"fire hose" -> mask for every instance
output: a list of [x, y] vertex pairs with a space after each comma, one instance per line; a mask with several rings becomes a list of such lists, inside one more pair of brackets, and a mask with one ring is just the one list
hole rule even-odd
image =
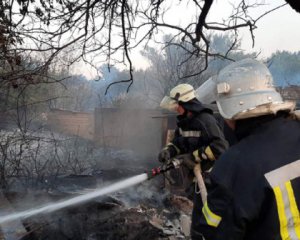
[[159, 167], [154, 168], [147, 172], [148, 178], [148, 180], [154, 178], [154, 177], [167, 172], [173, 169], [178, 168], [183, 164], [187, 165], [191, 168], [193, 168], [193, 171], [196, 178], [200, 193], [203, 203], [205, 203], [207, 199], [207, 192], [203, 177], [200, 163], [193, 162], [192, 160], [184, 160], [184, 158], [176, 158], [176, 157]]

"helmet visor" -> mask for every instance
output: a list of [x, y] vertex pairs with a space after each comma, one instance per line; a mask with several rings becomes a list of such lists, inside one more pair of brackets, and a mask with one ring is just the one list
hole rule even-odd
[[211, 104], [215, 102], [216, 102], [217, 96], [216, 85], [217, 87], [216, 80], [216, 76], [213, 76], [206, 81], [198, 88], [195, 90], [196, 97], [201, 103], [206, 104]]
[[176, 112], [177, 108], [178, 108], [178, 104], [177, 101], [168, 96], [165, 96], [162, 100], [160, 104], [160, 107], [167, 110], [174, 112]]

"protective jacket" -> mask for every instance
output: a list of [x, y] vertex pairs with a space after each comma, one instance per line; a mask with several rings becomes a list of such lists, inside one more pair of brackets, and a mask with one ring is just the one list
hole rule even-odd
[[206, 240], [276, 240], [283, 239], [300, 240], [300, 219], [299, 215], [300, 203], [300, 121], [292, 120], [284, 116], [269, 116], [237, 121], [237, 132], [240, 141], [229, 149], [215, 164], [210, 176], [211, 184], [208, 189], [208, 198], [202, 209], [202, 214], [196, 226], [197, 232], [202, 234]]
[[199, 102], [197, 100], [184, 103], [184, 108], [193, 114], [178, 115], [177, 120], [177, 126], [174, 138], [168, 146], [171, 150], [171, 157], [180, 154], [193, 153], [197, 152], [197, 155], [201, 158], [204, 168], [210, 168], [212, 165], [214, 160], [218, 158], [228, 147], [228, 143], [225, 138], [221, 127], [213, 115], [211, 110], [205, 107]]

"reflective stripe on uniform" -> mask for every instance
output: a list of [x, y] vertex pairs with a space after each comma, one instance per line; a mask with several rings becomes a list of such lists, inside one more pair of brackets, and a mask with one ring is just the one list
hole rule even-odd
[[273, 189], [277, 205], [280, 227], [280, 232], [282, 240], [300, 240], [300, 221], [299, 210], [295, 198], [294, 192], [290, 181], [300, 176], [300, 160], [284, 166], [265, 174], [267, 180]]
[[210, 147], [208, 146], [207, 146], [204, 151], [204, 152], [210, 161], [211, 160], [216, 160], [216, 159]]
[[179, 129], [179, 134], [183, 136], [184, 137], [200, 137], [201, 135], [201, 131], [195, 131], [191, 130], [189, 131], [185, 131], [180, 128]]
[[194, 157], [196, 162], [200, 162], [201, 160], [200, 156], [199, 155], [199, 150], [198, 149], [194, 151], [192, 152], [194, 153], [192, 153]]
[[207, 202], [205, 202], [204, 207], [203, 205], [202, 211], [205, 217], [207, 224], [211, 226], [216, 227], [218, 226], [222, 219], [223, 218], [219, 216], [211, 211], [208, 206]]
[[286, 184], [286, 188], [288, 193], [288, 196], [290, 204], [290, 208], [294, 222], [294, 225], [297, 237], [300, 239], [300, 215], [295, 198], [294, 192], [290, 181], [289, 180]]

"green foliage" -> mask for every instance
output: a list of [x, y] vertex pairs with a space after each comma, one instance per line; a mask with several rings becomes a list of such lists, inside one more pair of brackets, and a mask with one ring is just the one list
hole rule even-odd
[[284, 87], [290, 85], [299, 85], [300, 83], [300, 52], [290, 53], [292, 52], [284, 51], [279, 51], [275, 53], [274, 52], [268, 61], [270, 66], [269, 68], [272, 74], [274, 79], [277, 86], [282, 86]]

